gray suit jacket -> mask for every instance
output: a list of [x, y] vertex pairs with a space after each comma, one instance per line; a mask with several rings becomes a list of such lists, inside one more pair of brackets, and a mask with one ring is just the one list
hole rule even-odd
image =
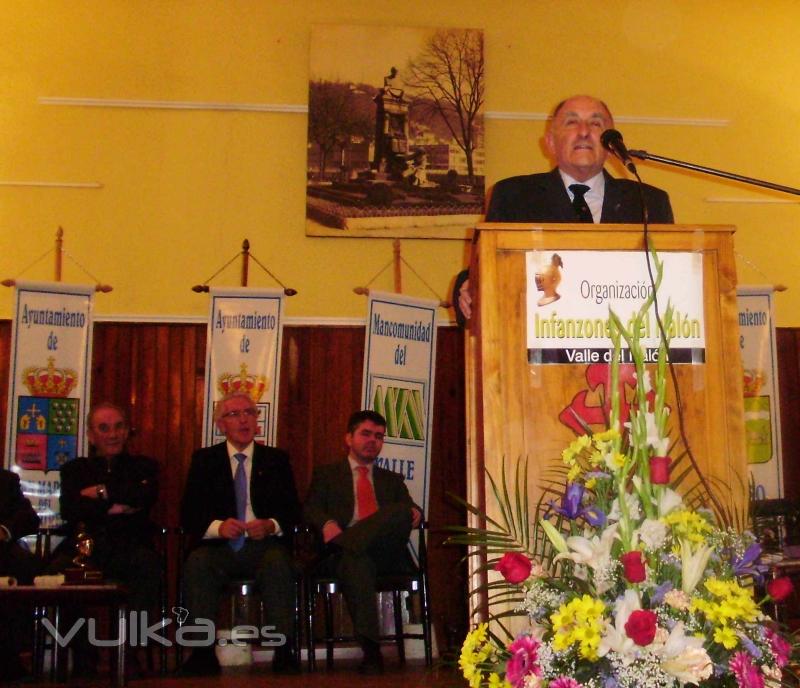
[[[304, 506], [304, 513], [307, 520], [320, 530], [326, 522], [334, 519], [342, 529], [347, 527], [353, 516], [355, 505], [353, 478], [349, 463], [347, 459], [336, 463], [319, 466], [314, 471], [307, 499]], [[407, 504], [409, 508], [415, 506], [402, 477], [397, 473], [381, 468], [376, 465], [373, 469], [373, 482], [379, 507], [398, 503]]]

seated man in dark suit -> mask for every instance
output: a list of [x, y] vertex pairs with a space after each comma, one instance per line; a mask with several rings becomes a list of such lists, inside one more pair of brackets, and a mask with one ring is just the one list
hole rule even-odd
[[[614, 127], [613, 117], [605, 103], [591, 96], [573, 96], [557, 105], [549, 121], [543, 142], [557, 165], [551, 172], [517, 176], [501, 180], [495, 184], [486, 216], [486, 222], [532, 223], [537, 222], [566, 223], [643, 223], [643, 211], [638, 182], [614, 178], [603, 168], [609, 154], [600, 141], [603, 131]], [[669, 198], [665, 191], [649, 185], [643, 185], [649, 223], [671, 224], [674, 220]], [[469, 289], [468, 271], [464, 270], [457, 276], [453, 296], [457, 319], [462, 326], [471, 315], [472, 298]]]
[[68, 531], [66, 539], [59, 545], [52, 569], [61, 570], [74, 565], [76, 537], [82, 532], [90, 536], [95, 544], [90, 562], [101, 570], [105, 579], [123, 582], [130, 592], [129, 605], [133, 611], [154, 610], [158, 603], [158, 593], [161, 580], [161, 560], [153, 545], [155, 527], [150, 518], [150, 512], [158, 497], [158, 463], [152, 458], [128, 453], [129, 422], [123, 409], [107, 401], [92, 406], [87, 417], [88, 439], [94, 450], [91, 456], [75, 458], [61, 467], [60, 510]]
[[[227, 395], [216, 406], [214, 416], [217, 426], [226, 438], [225, 442], [195, 451], [192, 459], [181, 506], [181, 523], [191, 541], [191, 552], [185, 566], [184, 583], [190, 619], [215, 619], [221, 595], [230, 581], [240, 578], [256, 578], [264, 605], [267, 623], [286, 637], [286, 643], [276, 649], [272, 669], [279, 673], [298, 673], [299, 660], [294, 651], [293, 623], [295, 604], [294, 582], [296, 573], [291, 559], [288, 542], [301, 513], [289, 456], [283, 451], [254, 442], [258, 420], [258, 409], [249, 395], [240, 392]], [[195, 648], [183, 668], [183, 674], [194, 675], [219, 673], [220, 668], [212, 646]]]
[[379, 644], [379, 631], [375, 591], [377, 574], [401, 572], [408, 565], [407, 544], [411, 529], [419, 525], [422, 514], [411, 498], [401, 475], [374, 465], [383, 446], [386, 422], [380, 414], [368, 410], [354, 413], [349, 420], [345, 441], [350, 453], [345, 460], [318, 467], [314, 472], [305, 508], [306, 518], [319, 529], [330, 552], [328, 559], [322, 562], [321, 569], [332, 573], [340, 579], [355, 633], [364, 653], [360, 671], [368, 674], [382, 672], [383, 664]]
[[[10, 471], [0, 468], [0, 576], [9, 576], [15, 578], [18, 584], [30, 585], [38, 569], [38, 563], [35, 557], [16, 542], [20, 538], [35, 533], [40, 521], [29, 500], [23, 496], [18, 475]], [[19, 631], [22, 620], [12, 616], [7, 610], [1, 610], [0, 615], [0, 680], [10, 681], [20, 678], [24, 673], [18, 654], [20, 649], [19, 641], [25, 634]]]

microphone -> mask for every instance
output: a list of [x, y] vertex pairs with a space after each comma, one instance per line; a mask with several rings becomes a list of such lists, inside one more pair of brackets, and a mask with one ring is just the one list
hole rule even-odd
[[600, 140], [604, 148], [612, 153], [621, 160], [627, 169], [633, 174], [637, 174], [636, 168], [624, 143], [622, 135], [620, 132], [614, 129], [607, 129], [602, 134]]

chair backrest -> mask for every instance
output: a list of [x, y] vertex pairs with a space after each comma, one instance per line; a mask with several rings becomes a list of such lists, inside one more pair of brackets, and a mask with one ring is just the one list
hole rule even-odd
[[787, 544], [793, 544], [792, 537], [797, 531], [797, 525], [800, 520], [800, 510], [796, 504], [790, 500], [782, 499], [774, 499], [752, 500], [751, 505], [751, 515], [753, 531], [765, 551], [778, 552], [783, 552]]

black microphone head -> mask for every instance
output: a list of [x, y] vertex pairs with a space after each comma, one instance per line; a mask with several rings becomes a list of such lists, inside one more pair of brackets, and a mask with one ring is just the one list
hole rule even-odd
[[618, 142], [622, 142], [622, 134], [618, 130], [612, 129], [606, 129], [601, 135], [600, 140], [603, 147], [612, 152], [614, 143]]

